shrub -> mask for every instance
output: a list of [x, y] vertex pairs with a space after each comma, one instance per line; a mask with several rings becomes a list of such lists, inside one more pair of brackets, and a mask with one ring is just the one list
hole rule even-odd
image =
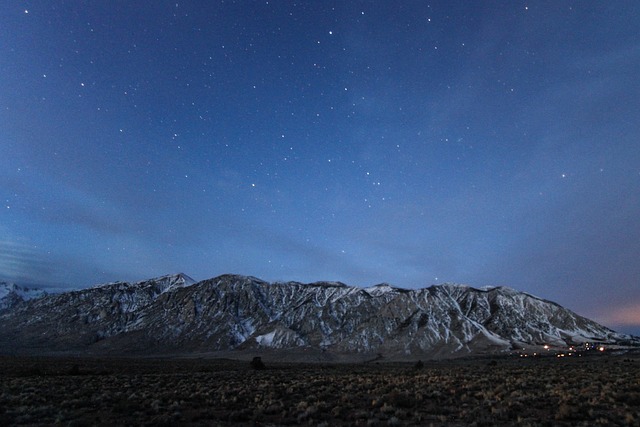
[[262, 370], [266, 369], [266, 367], [264, 363], [262, 362], [261, 357], [254, 357], [252, 361], [250, 362], [250, 366], [255, 370]]

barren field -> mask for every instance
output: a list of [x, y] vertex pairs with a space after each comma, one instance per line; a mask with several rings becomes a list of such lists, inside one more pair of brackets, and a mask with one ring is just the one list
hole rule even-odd
[[254, 370], [244, 361], [193, 359], [136, 359], [32, 358], [0, 357], [0, 425], [223, 425], [342, 425], [365, 426], [388, 425], [585, 425], [640, 425], [640, 360], [633, 355], [527, 359], [509, 358], [425, 362], [421, 368], [412, 363], [399, 364], [383, 363], [323, 365], [317, 364], [288, 364], [265, 358], [266, 370]]

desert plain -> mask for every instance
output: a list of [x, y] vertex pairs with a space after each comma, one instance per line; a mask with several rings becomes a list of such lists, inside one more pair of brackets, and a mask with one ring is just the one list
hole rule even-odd
[[387, 362], [383, 359], [364, 363], [287, 363], [285, 358], [273, 355], [261, 357], [266, 369], [254, 369], [248, 361], [214, 358], [154, 358], [32, 357], [0, 356], [0, 425], [62, 425], [73, 426], [106, 425], [214, 425], [278, 426], [282, 425], [363, 426], [407, 425], [412, 426], [555, 426], [640, 425], [640, 355], [632, 353], [565, 357], [529, 357], [507, 356], [416, 362]]

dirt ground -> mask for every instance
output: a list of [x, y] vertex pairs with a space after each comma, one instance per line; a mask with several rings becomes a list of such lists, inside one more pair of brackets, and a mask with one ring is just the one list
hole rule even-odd
[[315, 364], [289, 364], [264, 358], [265, 370], [255, 370], [245, 361], [194, 359], [142, 359], [36, 358], [0, 357], [0, 425], [246, 425], [265, 426], [294, 425], [357, 426], [412, 425], [420, 426], [465, 425], [489, 426], [500, 425], [548, 426], [555, 425], [640, 425], [640, 357], [627, 355], [615, 356], [526, 358], [508, 357], [492, 359], [476, 359], [417, 363]]

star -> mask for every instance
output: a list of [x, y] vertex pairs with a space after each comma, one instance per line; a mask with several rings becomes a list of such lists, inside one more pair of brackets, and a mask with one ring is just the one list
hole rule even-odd
[[[232, 268], [241, 274], [314, 281], [329, 278], [362, 285], [379, 278], [406, 287], [422, 286], [430, 278], [473, 284], [499, 282], [567, 303], [584, 315], [598, 314], [603, 320], [623, 302], [640, 298], [639, 292], [622, 287], [640, 276], [633, 254], [640, 253], [639, 224], [640, 206], [633, 197], [640, 192], [637, 143], [640, 82], [633, 77], [638, 66], [636, 8], [629, 2], [589, 2], [589, 8], [546, 7], [543, 21], [527, 19], [539, 12], [527, 2], [504, 2], [504, 8], [487, 8], [478, 2], [466, 2], [463, 8], [444, 2], [401, 8], [392, 2], [375, 2], [375, 13], [350, 2], [222, 2], [171, 3], [169, 10], [146, 1], [111, 9], [89, 2], [82, 8], [57, 8], [49, 19], [20, 2], [3, 21], [0, 39], [8, 66], [3, 68], [0, 208], [6, 219], [0, 225], [0, 277], [6, 242], [24, 240], [50, 253], [46, 270], [25, 260], [22, 268], [29, 281], [80, 287], [102, 280], [134, 280], [172, 273], [164, 268], [178, 268], [203, 279]], [[135, 248], [142, 256], [117, 256], [115, 248]], [[596, 303], [606, 281], [608, 300], [601, 310]], [[168, 228], [177, 238], [168, 255], [165, 244]], [[106, 257], [97, 248], [113, 247]], [[343, 249], [350, 255], [334, 262]]]

